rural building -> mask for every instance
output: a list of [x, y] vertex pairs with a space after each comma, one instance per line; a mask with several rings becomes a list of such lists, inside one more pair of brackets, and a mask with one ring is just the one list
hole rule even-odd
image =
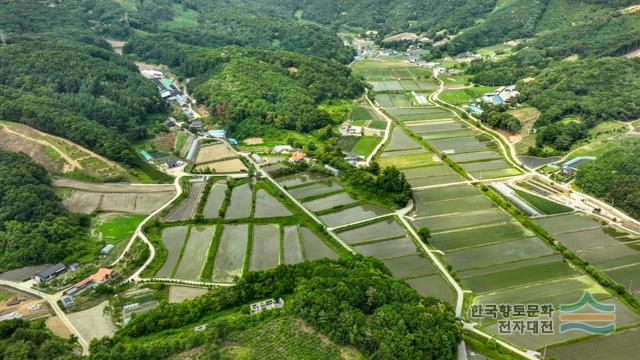
[[294, 151], [294, 149], [292, 146], [288, 145], [275, 145], [272, 152], [277, 154], [286, 153], [290, 153]]
[[171, 159], [167, 159], [164, 164], [167, 169], [171, 169], [179, 166], [181, 162], [178, 160], [174, 158], [169, 158]]
[[261, 156], [257, 154], [253, 153], [252, 155], [251, 153], [251, 158], [257, 163], [262, 163], [263, 160]]
[[340, 172], [339, 170], [334, 168], [329, 165], [324, 165], [324, 168], [333, 174], [333, 176], [338, 176]]
[[76, 271], [80, 269], [80, 267], [79, 263], [75, 262], [73, 263], [71, 263], [68, 267], [68, 269], [72, 271]]
[[159, 79], [163, 77], [163, 73], [155, 70], [142, 70], [141, 73], [144, 77], [151, 80], [154, 79]]
[[199, 146], [199, 139], [195, 139], [192, 143], [190, 148], [186, 156], [186, 160], [189, 161], [193, 160], [193, 159], [196, 154], [197, 150]]
[[76, 303], [73, 297], [68, 295], [63, 295], [60, 300], [64, 308], [68, 308], [76, 305]]
[[436, 68], [437, 72], [443, 74], [441, 73], [445, 73], [449, 70], [447, 68], [443, 66], [440, 66]]
[[33, 279], [41, 282], [45, 282], [50, 280], [65, 272], [67, 268], [64, 264], [58, 262], [57, 264], [50, 266], [43, 270], [37, 273], [33, 277]]
[[290, 162], [298, 162], [303, 160], [306, 158], [306, 154], [303, 152], [297, 151], [292, 153], [289, 159]]
[[[194, 120], [189, 123], [189, 126], [195, 129], [199, 130], [203, 127], [203, 123], [202, 122], [198, 120]], [[189, 114], [188, 116], [190, 116]]]
[[562, 174], [569, 176], [574, 175], [581, 166], [588, 162], [596, 159], [596, 157], [588, 156], [580, 156], [582, 157], [577, 157], [570, 160], [566, 162], [561, 165], [561, 170]]
[[[91, 286], [100, 284], [105, 283], [111, 279], [113, 274], [113, 270], [106, 268], [100, 268], [97, 272], [93, 274], [81, 281], [74, 285], [75, 290], [73, 293], [77, 293], [81, 290]], [[69, 290], [68, 294], [72, 292]]]
[[250, 311], [251, 315], [260, 313], [265, 310], [269, 310], [282, 308], [284, 306], [284, 302], [282, 298], [280, 298], [276, 301], [275, 299], [268, 299], [260, 302], [254, 303], [250, 305]]
[[100, 255], [105, 256], [109, 254], [114, 248], [114, 245], [112, 244], [106, 244], [100, 251]]
[[209, 130], [207, 133], [208, 136], [212, 138], [225, 138], [226, 136], [226, 134], [225, 130]]
[[141, 150], [140, 153], [143, 157], [145, 161], [149, 162], [154, 160], [154, 159], [150, 153], [145, 150]]
[[496, 92], [501, 99], [505, 102], [510, 102], [519, 96], [520, 94], [516, 89], [515, 85], [510, 85], [512, 86], [502, 87], [496, 89]]
[[490, 185], [494, 188], [501, 194], [515, 204], [524, 211], [530, 216], [538, 216], [541, 214], [532, 207], [517, 196], [510, 187], [503, 183], [495, 182]]
[[473, 106], [469, 106], [469, 110], [475, 115], [481, 115], [484, 111], [478, 107], [471, 105]]
[[351, 124], [347, 123], [343, 123], [340, 128], [340, 132], [342, 136], [361, 136], [363, 131], [361, 126], [352, 126]]

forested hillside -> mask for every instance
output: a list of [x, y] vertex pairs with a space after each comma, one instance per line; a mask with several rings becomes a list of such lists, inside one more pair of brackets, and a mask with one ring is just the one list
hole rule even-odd
[[578, 172], [575, 183], [588, 192], [624, 210], [632, 216], [636, 218], [640, 217], [640, 139], [626, 141], [619, 144], [596, 160], [585, 164]]
[[83, 252], [87, 247], [81, 243], [86, 242], [88, 221], [87, 217], [70, 213], [62, 207], [60, 200], [53, 191], [46, 170], [34, 162], [27, 155], [0, 150], [0, 271], [16, 267], [61, 261], [72, 254]]
[[306, 132], [326, 126], [333, 121], [326, 112], [318, 108], [318, 104], [324, 100], [337, 98], [350, 99], [359, 96], [364, 90], [364, 84], [358, 79], [353, 77], [349, 68], [334, 61], [282, 51], [271, 51], [233, 47], [211, 49], [183, 44], [168, 35], [133, 36], [125, 48], [125, 52], [135, 54], [149, 61], [163, 63], [173, 67], [180, 75], [194, 78], [188, 83], [194, 96], [211, 109], [213, 118], [234, 135], [242, 138], [261, 134], [268, 127]]

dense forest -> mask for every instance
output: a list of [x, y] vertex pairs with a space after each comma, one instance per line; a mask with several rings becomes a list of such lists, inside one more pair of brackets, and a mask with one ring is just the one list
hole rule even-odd
[[32, 322], [19, 319], [0, 321], [0, 358], [10, 360], [25, 360], [29, 359], [38, 360], [64, 360], [81, 359], [80, 356], [75, 355], [74, 351], [75, 345], [75, 340], [68, 341], [53, 335], [47, 330], [43, 320]]
[[617, 144], [614, 148], [595, 160], [587, 163], [580, 168], [576, 177], [576, 184], [586, 191], [622, 209], [632, 216], [638, 218], [640, 213], [640, 140], [634, 139]]
[[[272, 270], [248, 273], [233, 287], [212, 289], [204, 296], [177, 304], [162, 303], [159, 307], [134, 318], [125, 328], [117, 332], [113, 338], [91, 343], [91, 352], [96, 359], [146, 358], [130, 356], [137, 354], [155, 354], [154, 358], [162, 359], [208, 342], [208, 352], [217, 353], [225, 341], [225, 336], [240, 324], [250, 326], [261, 317], [245, 315], [234, 316], [234, 320], [210, 320], [204, 333], [187, 332], [177, 333], [171, 330], [180, 328], [221, 311], [241, 307], [246, 313], [246, 304], [260, 299], [284, 297], [290, 299], [281, 313], [274, 311], [271, 316], [289, 315], [301, 318], [339, 344], [354, 346], [370, 358], [377, 359], [455, 359], [457, 344], [461, 339], [461, 326], [455, 319], [453, 310], [449, 305], [433, 298], [421, 297], [405, 283], [392, 278], [384, 265], [378, 259], [357, 257], [334, 261], [322, 260], [294, 265], [282, 265]], [[159, 332], [179, 334], [154, 341], [136, 341], [134, 338]]]
[[15, 153], [0, 150], [0, 270], [38, 264], [61, 261], [71, 255], [84, 252], [82, 242], [88, 237], [89, 218], [83, 215], [73, 214], [65, 210], [52, 188], [46, 170], [22, 153]]
[[286, 129], [306, 132], [324, 127], [332, 123], [331, 117], [317, 106], [323, 101], [336, 98], [351, 99], [360, 95], [365, 90], [362, 81], [352, 76], [349, 68], [335, 61], [281, 51], [273, 51], [234, 47], [228, 47], [212, 49], [183, 44], [168, 35], [133, 36], [124, 50], [146, 60], [163, 63], [173, 67], [180, 75], [192, 78], [188, 85], [196, 99], [210, 108], [214, 122], [218, 122], [233, 135], [241, 138], [260, 135], [268, 128]]

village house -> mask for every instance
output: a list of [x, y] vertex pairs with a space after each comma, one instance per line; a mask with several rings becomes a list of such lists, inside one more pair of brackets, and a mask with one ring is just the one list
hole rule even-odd
[[289, 159], [290, 162], [296, 163], [301, 161], [305, 159], [306, 158], [306, 154], [304, 152], [296, 151], [292, 153]]
[[58, 262], [57, 264], [50, 266], [43, 270], [37, 273], [33, 277], [33, 279], [40, 282], [45, 282], [50, 280], [65, 272], [67, 268], [64, 264]]
[[293, 152], [294, 150], [294, 148], [290, 145], [277, 145], [273, 148], [272, 152], [276, 154], [289, 153]]
[[265, 310], [269, 310], [282, 308], [284, 306], [284, 302], [282, 298], [280, 298], [276, 301], [275, 299], [269, 299], [259, 302], [254, 303], [250, 305], [250, 311], [251, 315], [260, 313]]

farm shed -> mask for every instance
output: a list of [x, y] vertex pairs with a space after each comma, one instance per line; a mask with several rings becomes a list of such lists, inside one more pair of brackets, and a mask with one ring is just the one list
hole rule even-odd
[[38, 281], [43, 282], [50, 280], [54, 278], [62, 273], [66, 270], [66, 266], [61, 263], [57, 263], [57, 264], [50, 266], [43, 270], [35, 274], [33, 278]]
[[214, 138], [224, 138], [226, 137], [226, 133], [225, 130], [209, 130], [207, 133], [208, 136]]
[[107, 245], [103, 247], [100, 251], [100, 255], [107, 255], [114, 249], [114, 245], [112, 244], [107, 244]]

